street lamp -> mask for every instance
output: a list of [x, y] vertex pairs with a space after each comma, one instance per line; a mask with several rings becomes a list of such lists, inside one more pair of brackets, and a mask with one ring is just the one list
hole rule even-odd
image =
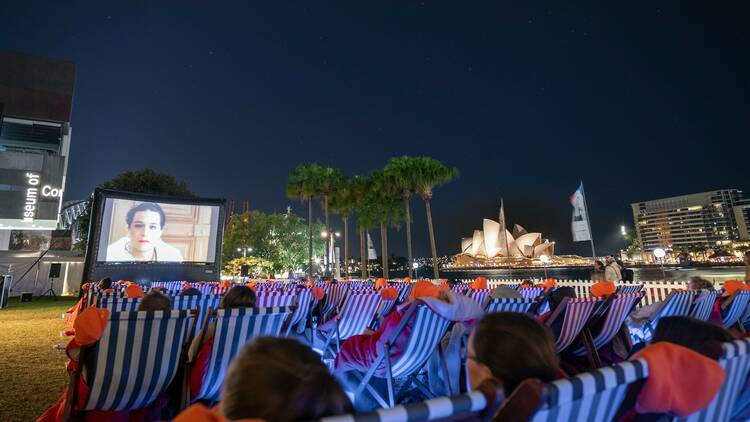
[[242, 248], [237, 248], [237, 251], [243, 253], [243, 257], [247, 257], [247, 254], [253, 251], [253, 248], [251, 247], [240, 247]]
[[545, 281], [548, 277], [547, 276], [547, 265], [550, 260], [549, 256], [545, 255], [541, 255], [539, 258], [542, 263], [544, 267]]
[[666, 251], [662, 248], [655, 248], [653, 252], [654, 257], [657, 258], [660, 262], [661, 269], [663, 274], [663, 280], [666, 280], [666, 276], [664, 268], [664, 259], [666, 255]]
[[412, 267], [414, 270], [415, 274], [415, 278], [418, 279], [419, 279], [418, 275], [418, 271], [419, 265], [416, 261], [412, 263]]

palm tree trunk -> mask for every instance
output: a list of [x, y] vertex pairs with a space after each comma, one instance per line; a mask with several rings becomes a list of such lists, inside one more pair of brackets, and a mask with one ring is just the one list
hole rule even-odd
[[308, 269], [307, 274], [308, 272], [308, 277], [312, 278], [312, 197], [308, 197]]
[[[326, 276], [330, 276], [333, 264], [331, 258], [330, 243], [330, 239], [326, 238], [326, 261], [327, 263], [325, 271]], [[326, 195], [323, 197], [324, 201], [325, 228], [327, 236], [332, 236], [332, 233], [330, 232], [328, 210], [328, 196]]]
[[368, 277], [367, 270], [367, 255], [365, 243], [366, 243], [364, 227], [360, 226], [359, 230], [360, 248], [360, 275], [361, 279], [365, 279]]
[[434, 232], [431, 213], [430, 201], [428, 198], [424, 198], [427, 217], [429, 234], [431, 246], [432, 260], [433, 262], [434, 278], [437, 279], [439, 278], [439, 273]]
[[409, 278], [413, 278], [413, 270], [412, 266], [413, 260], [412, 248], [411, 229], [410, 207], [408, 195], [403, 195], [404, 206], [405, 210], [406, 231], [407, 243], [407, 256], [408, 260], [407, 265]]
[[346, 276], [349, 280], [350, 276], [348, 261], [349, 259], [348, 250], [348, 215], [342, 215], [344, 226], [344, 259], [343, 263]]
[[389, 278], [388, 272], [387, 238], [386, 225], [384, 222], [380, 222], [381, 243], [382, 259], [382, 264], [383, 268], [382, 272], [383, 276], [387, 281]]

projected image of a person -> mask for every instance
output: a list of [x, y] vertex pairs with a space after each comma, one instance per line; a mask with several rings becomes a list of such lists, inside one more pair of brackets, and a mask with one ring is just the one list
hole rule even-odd
[[166, 221], [165, 213], [158, 204], [145, 202], [132, 207], [126, 214], [126, 221], [128, 232], [127, 236], [121, 238], [108, 246], [106, 261], [112, 261], [182, 262], [183, 258], [179, 250], [163, 241], [161, 237]]

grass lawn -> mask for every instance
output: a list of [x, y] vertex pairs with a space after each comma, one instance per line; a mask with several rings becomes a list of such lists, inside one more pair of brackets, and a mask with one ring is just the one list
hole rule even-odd
[[33, 302], [20, 303], [19, 298], [10, 298], [8, 307], [0, 311], [0, 421], [33, 421], [49, 406], [54, 403], [67, 385], [68, 380], [65, 368], [67, 360], [64, 351], [52, 349], [54, 344], [67, 343], [68, 338], [61, 338], [59, 332], [67, 328], [61, 317], [62, 313], [75, 303], [75, 298], [61, 298], [57, 301], [47, 298], [34, 298]]

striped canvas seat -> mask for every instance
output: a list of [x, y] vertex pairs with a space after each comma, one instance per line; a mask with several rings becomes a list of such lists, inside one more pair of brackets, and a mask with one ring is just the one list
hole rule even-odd
[[750, 368], [750, 339], [744, 339], [722, 344], [724, 352], [718, 363], [725, 369], [725, 379], [718, 393], [707, 407], [685, 418], [674, 418], [673, 421], [688, 422], [719, 421], [729, 421], [733, 407], [747, 379]]
[[450, 289], [452, 291], [459, 294], [465, 293], [470, 287], [471, 286], [467, 283], [458, 283], [451, 286]]
[[298, 333], [303, 332], [310, 313], [312, 308], [312, 289], [310, 288], [297, 290], [295, 303], [296, 307], [291, 318], [289, 328], [296, 327]]
[[399, 304], [407, 300], [410, 294], [413, 287], [414, 283], [398, 283], [392, 286], [399, 290], [399, 295], [397, 301]]
[[484, 410], [487, 406], [487, 399], [484, 394], [477, 390], [456, 396], [436, 398], [422, 402], [396, 406], [392, 408], [386, 408], [367, 413], [326, 417], [319, 419], [320, 422], [414, 422], [436, 420], [444, 420], [453, 416], [473, 414]]
[[736, 324], [744, 314], [748, 307], [748, 303], [750, 302], [750, 291], [739, 291], [734, 293], [730, 300], [729, 306], [722, 313], [723, 325], [725, 328], [729, 328]]
[[210, 295], [213, 290], [214, 288], [215, 287], [209, 284], [199, 284], [194, 286], [196, 289], [200, 291], [202, 295]]
[[491, 289], [470, 289], [467, 295], [475, 302], [481, 306], [479, 307], [484, 307], [488, 301], [491, 293]]
[[521, 288], [520, 287], [519, 292], [524, 299], [534, 299], [536, 298], [544, 292], [544, 288], [540, 287], [532, 287], [530, 288]]
[[638, 293], [642, 291], [644, 286], [643, 284], [626, 284], [624, 283], [619, 285], [618, 284], [616, 292], [619, 293], [623, 294]]
[[[555, 343], [556, 349], [560, 353], [574, 342], [585, 326], [595, 308], [602, 303], [602, 299], [596, 298], [578, 298], [574, 299], [566, 298], [557, 307], [563, 307], [561, 317], [559, 314], [558, 318], [563, 318], [562, 329]], [[547, 322], [548, 327], [554, 322], [555, 315], [552, 315]]]
[[489, 301], [485, 311], [486, 313], [501, 312], [517, 312], [524, 313], [528, 312], [534, 303], [534, 301], [530, 299], [497, 298]]
[[256, 307], [287, 307], [293, 305], [295, 300], [295, 293], [287, 293], [279, 291], [267, 292], [269, 291], [258, 291], [256, 299]]
[[[441, 317], [431, 310], [424, 302], [417, 300], [407, 309], [398, 326], [394, 329], [383, 350], [379, 352], [377, 359], [362, 379], [354, 394], [355, 397], [363, 393], [368, 386], [370, 379], [374, 376], [387, 379], [388, 385], [388, 402], [374, 390], [366, 389], [382, 407], [393, 407], [395, 403], [395, 397], [393, 385], [393, 379], [404, 378], [413, 383], [426, 395], [431, 398], [431, 394], [424, 387], [414, 380], [414, 376], [426, 363], [437, 347], [447, 330], [450, 321]], [[407, 324], [412, 324], [411, 332], [401, 355], [391, 361], [390, 356], [390, 347], [403, 332]]]
[[366, 293], [353, 293], [348, 296], [340, 310], [335, 317], [335, 324], [327, 333], [325, 345], [323, 351], [327, 350], [330, 343], [335, 340], [338, 347], [339, 342], [352, 336], [364, 333], [367, 327], [373, 320], [382, 301], [381, 293], [375, 292], [368, 292]]
[[123, 296], [119, 297], [115, 295], [106, 295], [99, 299], [97, 307], [108, 310], [110, 313], [117, 312], [123, 312], [136, 311], [141, 300], [140, 298], [127, 298]]
[[113, 298], [125, 298], [126, 296], [124, 291], [119, 291], [105, 292], [97, 288], [93, 288], [90, 300], [87, 306], [99, 306], [99, 305], [103, 299], [107, 301], [111, 300]]
[[220, 309], [215, 313], [216, 325], [213, 346], [208, 364], [200, 390], [194, 400], [203, 400], [213, 402], [220, 401], [220, 391], [226, 372], [231, 361], [247, 343], [259, 336], [279, 336], [284, 320], [291, 314], [290, 308], [235, 308], [226, 310]]
[[649, 282], [644, 284], [643, 288], [646, 293], [644, 300], [641, 301], [641, 306], [655, 303], [666, 300], [674, 289], [681, 289], [683, 290], [687, 288], [687, 282]]
[[706, 321], [708, 320], [713, 309], [714, 304], [719, 293], [717, 292], [706, 290], [702, 290], [694, 301], [693, 305], [690, 312], [690, 316], [700, 320]]
[[328, 284], [324, 286], [325, 295], [322, 313], [322, 322], [327, 321], [341, 304], [345, 298], [348, 292], [349, 286], [342, 283], [335, 284]]
[[650, 325], [653, 330], [655, 330], [660, 318], [670, 316], [687, 316], [691, 307], [694, 293], [691, 291], [674, 291], [665, 299], [664, 304], [658, 312], [654, 315], [650, 321]]
[[222, 297], [221, 295], [210, 295], [178, 296], [171, 297], [172, 305], [172, 309], [177, 310], [190, 310], [198, 308], [200, 310], [197, 316], [196, 321], [194, 334], [196, 334], [203, 328], [202, 324], [204, 323], [206, 314], [210, 308], [214, 309], [218, 308]]
[[[620, 294], [613, 299], [609, 304], [600, 331], [593, 336], [593, 347], [597, 350], [611, 342], [616, 336], [625, 320], [638, 301], [643, 296], [640, 294]], [[573, 352], [576, 356], [584, 356], [588, 354], [585, 346], [582, 346]]]
[[99, 341], [90, 348], [86, 348], [84, 361], [86, 378], [86, 383], [91, 389], [82, 410], [121, 410], [147, 407], [163, 393], [176, 375], [182, 351], [187, 339], [190, 318], [187, 311], [151, 311], [149, 312], [122, 312], [112, 313]]
[[642, 380], [648, 376], [648, 368], [645, 360], [639, 359], [631, 362], [626, 362], [580, 374], [570, 378], [556, 381], [544, 385], [542, 392], [541, 403], [539, 408], [529, 421], [535, 422], [586, 421], [596, 422], [601, 421], [612, 421], [625, 397], [630, 384]]

